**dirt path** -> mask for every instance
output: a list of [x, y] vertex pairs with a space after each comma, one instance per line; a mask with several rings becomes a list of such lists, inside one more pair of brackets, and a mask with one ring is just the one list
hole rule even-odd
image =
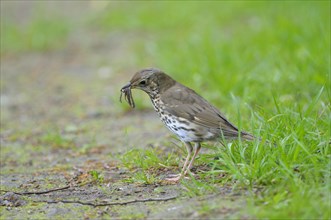
[[[159, 148], [167, 149], [169, 145], [169, 133], [163, 126], [150, 106], [148, 98], [140, 94], [135, 94], [140, 106], [150, 107], [131, 111], [126, 103], [119, 103], [119, 90], [137, 69], [134, 62], [132, 45], [140, 38], [134, 33], [94, 33], [88, 30], [81, 30], [70, 35], [67, 48], [46, 52], [27, 52], [1, 56], [1, 165], [0, 219], [34, 219], [57, 218], [65, 219], [84, 218], [119, 218], [123, 219], [152, 218], [156, 219], [173, 218], [221, 218], [237, 216], [244, 201], [240, 195], [234, 193], [226, 187], [220, 187], [210, 194], [191, 198], [186, 193], [185, 186], [163, 184], [143, 185], [136, 183], [128, 183], [128, 178], [133, 174], [121, 164], [119, 157], [131, 149]], [[31, 12], [27, 9], [22, 16], [31, 17]]]
[[[126, 170], [117, 158], [128, 150], [138, 148], [147, 148], [151, 145], [162, 148], [169, 140], [169, 133], [162, 125], [152, 109], [129, 111], [118, 102], [119, 88], [130, 76], [116, 71], [105, 74], [107, 67], [103, 67], [104, 74], [99, 75], [97, 67], [84, 65], [83, 62], [63, 58], [62, 54], [26, 54], [18, 57], [2, 59], [1, 124], [1, 219], [42, 218], [96, 218], [100, 217], [131, 218], [170, 218], [228, 216], [236, 213], [241, 203], [233, 199], [239, 198], [225, 188], [219, 188], [215, 194], [194, 198], [190, 198], [183, 194], [186, 190], [180, 185], [142, 185], [138, 183], [125, 183], [127, 179], [133, 174]], [[102, 183], [92, 176], [90, 171], [99, 171], [103, 178]], [[43, 192], [45, 193], [19, 195], [11, 192]], [[203, 212], [207, 205], [216, 209], [211, 213]], [[45, 191], [64, 187], [64, 189], [46, 193]]]

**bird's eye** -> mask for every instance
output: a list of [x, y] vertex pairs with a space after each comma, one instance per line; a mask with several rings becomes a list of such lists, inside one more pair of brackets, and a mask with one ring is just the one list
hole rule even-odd
[[140, 82], [139, 85], [146, 85], [146, 81], [144, 80]]

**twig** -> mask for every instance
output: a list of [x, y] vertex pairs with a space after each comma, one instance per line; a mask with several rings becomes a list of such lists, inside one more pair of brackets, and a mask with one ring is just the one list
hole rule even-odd
[[[45, 194], [56, 191], [64, 190], [70, 188], [70, 186], [69, 185], [64, 187], [52, 189], [44, 191], [28, 192], [13, 192], [15, 194], [20, 195], [24, 195], [39, 194]], [[1, 190], [1, 191], [6, 192], [12, 192], [12, 191]]]
[[177, 196], [172, 196], [174, 197], [160, 198], [155, 198], [139, 199], [131, 200], [123, 202], [116, 202], [106, 203], [108, 202], [102, 203], [98, 203], [86, 202], [71, 200], [59, 200], [47, 201], [49, 200], [44, 201], [42, 200], [33, 202], [42, 202], [51, 204], [52, 203], [71, 203], [85, 205], [96, 207], [105, 206], [123, 205], [127, 205], [127, 204], [143, 202], [160, 201], [165, 201], [172, 200], [177, 198]]
[[[158, 201], [165, 201], [172, 200], [177, 198], [177, 196], [172, 196], [174, 197], [160, 198], [155, 198], [139, 199], [131, 200], [123, 202], [115, 202], [107, 203], [106, 201], [99, 203], [86, 202], [71, 200], [45, 200], [33, 201], [36, 202], [40, 202], [52, 204], [53, 203], [71, 203], [85, 205], [96, 207], [105, 206], [124, 205], [130, 204], [133, 203], [145, 202]], [[56, 191], [64, 190], [70, 188], [70, 186], [64, 186], [66, 187], [57, 188], [44, 191], [30, 192], [16, 192], [4, 190], [0, 191], [7, 192], [11, 192], [18, 195], [22, 195], [41, 194], [45, 194]]]

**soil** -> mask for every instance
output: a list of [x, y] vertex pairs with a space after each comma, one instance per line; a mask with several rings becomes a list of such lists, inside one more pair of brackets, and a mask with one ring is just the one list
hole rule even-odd
[[[181, 184], [171, 185], [162, 183], [147, 185], [126, 181], [133, 174], [121, 164], [119, 157], [131, 149], [146, 149], [151, 147], [169, 149], [172, 139], [152, 109], [147, 96], [138, 92], [134, 93], [135, 99], [140, 108], [132, 110], [127, 103], [119, 103], [120, 88], [130, 79], [134, 72], [140, 68], [135, 65], [133, 44], [145, 37], [131, 32], [121, 32], [97, 33], [87, 29], [83, 29], [70, 35], [66, 47], [50, 51], [6, 54], [1, 57], [1, 170], [0, 219], [34, 219], [57, 218], [65, 219], [102, 218], [136, 219], [145, 218], [159, 219], [206, 218], [217, 218], [246, 217], [239, 210], [246, 205], [241, 193], [234, 193], [229, 186], [217, 187], [215, 192], [200, 196], [189, 196], [185, 193], [187, 189]], [[94, 170], [101, 172], [103, 179], [99, 180], [90, 174]], [[21, 21], [30, 16], [27, 9], [26, 13], [15, 19]], [[6, 9], [16, 11], [21, 7], [11, 5]], [[73, 16], [82, 16], [73, 12]]]

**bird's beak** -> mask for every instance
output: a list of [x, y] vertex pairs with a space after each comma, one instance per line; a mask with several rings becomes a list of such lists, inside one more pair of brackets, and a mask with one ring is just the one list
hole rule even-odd
[[124, 91], [131, 88], [132, 85], [131, 82], [129, 82], [123, 87], [122, 87], [121, 91], [123, 92]]
[[132, 87], [132, 85], [130, 81], [129, 83], [127, 83], [123, 88], [122, 86], [120, 97], [120, 102], [122, 98], [123, 93], [125, 98], [125, 99], [133, 109], [135, 106], [135, 105], [132, 95], [131, 91]]

